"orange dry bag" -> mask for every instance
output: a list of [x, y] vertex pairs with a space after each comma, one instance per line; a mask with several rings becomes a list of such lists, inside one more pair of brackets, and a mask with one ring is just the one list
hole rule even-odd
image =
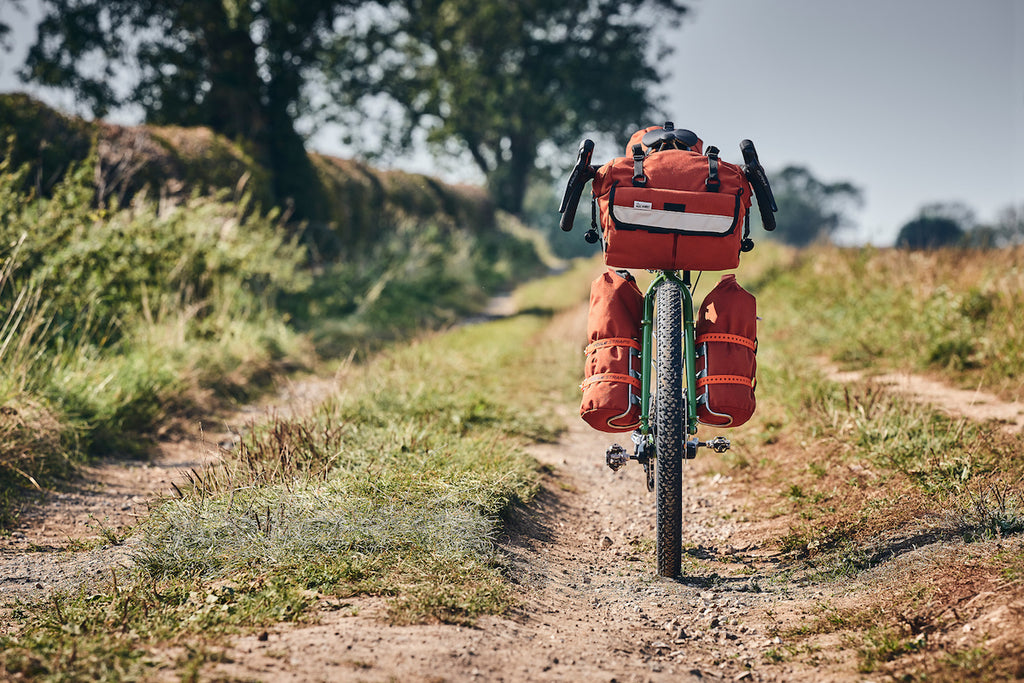
[[640, 379], [640, 324], [643, 308], [643, 297], [633, 277], [626, 271], [613, 271], [609, 270], [592, 282], [588, 326], [589, 344], [586, 349], [581, 417], [595, 429], [605, 432], [619, 432], [630, 431], [639, 426], [641, 385]]
[[[719, 159], [719, 149], [710, 146], [704, 155], [702, 141], [691, 131], [677, 131], [667, 122], [664, 129], [656, 126], [637, 131], [627, 147], [627, 156], [613, 159], [596, 170], [592, 186], [605, 246], [604, 258], [607, 266], [630, 268], [682, 270], [729, 270], [738, 266], [752, 195], [751, 187], [742, 167]], [[656, 151], [641, 142], [648, 133], [675, 131], [693, 136], [686, 148]]]
[[747, 422], [755, 410], [756, 336], [756, 298], [743, 289], [732, 274], [726, 274], [706, 297], [699, 310], [696, 328], [697, 358], [697, 419], [706, 426], [735, 427]]

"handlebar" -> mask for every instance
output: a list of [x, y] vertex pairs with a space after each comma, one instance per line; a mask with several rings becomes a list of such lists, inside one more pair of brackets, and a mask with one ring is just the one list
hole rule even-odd
[[595, 142], [589, 139], [583, 139], [578, 152], [577, 161], [569, 177], [559, 210], [562, 215], [559, 223], [561, 230], [566, 232], [571, 231], [582, 191], [586, 182], [594, 178], [596, 170], [591, 164]]
[[744, 160], [744, 172], [753, 189], [764, 228], [768, 231], [773, 231], [776, 226], [774, 212], [778, 211], [767, 176], [759, 161], [753, 142], [746, 138], [739, 144]]

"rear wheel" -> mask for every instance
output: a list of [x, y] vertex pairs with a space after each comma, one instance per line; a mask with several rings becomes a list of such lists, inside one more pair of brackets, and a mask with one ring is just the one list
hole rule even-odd
[[654, 411], [656, 454], [656, 503], [657, 569], [659, 575], [673, 578], [679, 575], [681, 563], [681, 465], [685, 449], [686, 415], [683, 386], [681, 294], [677, 285], [671, 282], [663, 282], [656, 291], [656, 397]]

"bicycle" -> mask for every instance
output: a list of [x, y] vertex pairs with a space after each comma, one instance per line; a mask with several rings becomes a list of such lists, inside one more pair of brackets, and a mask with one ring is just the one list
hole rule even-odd
[[[648, 490], [656, 493], [656, 550], [658, 575], [674, 578], [680, 574], [682, 547], [682, 460], [696, 457], [697, 449], [704, 447], [722, 454], [731, 448], [730, 440], [721, 435], [703, 442], [698, 437], [698, 379], [697, 360], [700, 353], [696, 339], [691, 271], [656, 270], [654, 278], [644, 293], [641, 331], [640, 422], [631, 437], [634, 447], [632, 454], [617, 443], [607, 450], [607, 466], [616, 471], [633, 459], [644, 467]], [[777, 207], [766, 175], [751, 140], [743, 140], [740, 145], [744, 160], [743, 171], [756, 197], [763, 226], [768, 231], [774, 230]], [[565, 232], [571, 231], [583, 185], [595, 176], [597, 169], [591, 165], [594, 143], [588, 139], [582, 142], [560, 206], [560, 227]], [[691, 131], [675, 130], [668, 121], [663, 128], [651, 131], [642, 138], [644, 146], [655, 152], [668, 148], [686, 149], [698, 138]], [[593, 245], [601, 240], [595, 220], [584, 238]], [[747, 232], [742, 239], [740, 252], [749, 252], [754, 246]]]

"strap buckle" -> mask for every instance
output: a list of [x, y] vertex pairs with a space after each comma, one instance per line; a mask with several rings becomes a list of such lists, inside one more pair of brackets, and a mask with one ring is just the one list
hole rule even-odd
[[633, 146], [634, 172], [632, 182], [634, 186], [645, 187], [648, 180], [644, 174], [643, 167], [644, 154], [642, 145], [638, 143]]
[[718, 169], [719, 169], [719, 149], [714, 146], [709, 146], [706, 155], [708, 159], [709, 172], [705, 185], [708, 192], [718, 192], [721, 186]]

